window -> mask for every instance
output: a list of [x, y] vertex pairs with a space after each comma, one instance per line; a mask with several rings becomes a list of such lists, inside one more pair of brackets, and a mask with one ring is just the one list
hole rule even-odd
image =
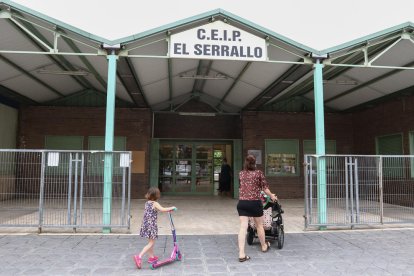
[[82, 150], [83, 148], [83, 136], [46, 136], [45, 139], [45, 149], [52, 150]]
[[[376, 137], [376, 153], [379, 155], [403, 155], [403, 141], [402, 134], [395, 134], [391, 135], [380, 136]], [[404, 173], [403, 164], [403, 158], [383, 158], [383, 177], [403, 177]]]
[[376, 137], [376, 153], [379, 155], [402, 155], [403, 153], [403, 141], [402, 134], [393, 134], [395, 135], [390, 135], [380, 136]]
[[299, 176], [299, 144], [298, 140], [268, 139], [270, 140], [265, 140], [265, 147], [266, 157], [265, 170], [266, 176]]

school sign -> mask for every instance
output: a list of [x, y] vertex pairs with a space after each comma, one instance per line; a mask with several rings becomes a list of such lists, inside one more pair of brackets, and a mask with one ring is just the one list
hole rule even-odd
[[267, 61], [267, 49], [266, 40], [253, 35], [245, 31], [241, 30], [221, 21], [214, 22], [176, 34], [170, 36], [169, 53], [170, 57], [175, 58], [215, 59], [230, 60], [259, 61]]

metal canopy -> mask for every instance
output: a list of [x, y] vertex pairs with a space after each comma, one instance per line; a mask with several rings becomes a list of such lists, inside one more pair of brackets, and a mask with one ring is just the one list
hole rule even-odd
[[[316, 58], [323, 61], [325, 110], [329, 112], [342, 112], [364, 107], [395, 96], [411, 94], [414, 86], [414, 54], [413, 23], [406, 23], [330, 49], [319, 51], [303, 45], [223, 10], [215, 10], [139, 34], [111, 41], [93, 35], [9, 1], [0, 1], [0, 101], [22, 105], [49, 105], [104, 106], [103, 97], [106, 93], [108, 69], [107, 54], [104, 45], [120, 45], [116, 84], [117, 106], [149, 108], [157, 112], [178, 112], [182, 109], [189, 110], [188, 106], [198, 101], [209, 107], [211, 113], [232, 114], [245, 110], [264, 110], [296, 112], [313, 110], [313, 67]], [[216, 21], [221, 21], [267, 41], [268, 61], [235, 61], [170, 58], [168, 51], [169, 36]]]

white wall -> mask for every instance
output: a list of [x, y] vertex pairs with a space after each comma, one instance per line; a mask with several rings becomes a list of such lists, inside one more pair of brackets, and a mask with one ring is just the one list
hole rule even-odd
[[16, 149], [16, 142], [18, 123], [18, 110], [14, 108], [4, 105], [0, 103], [0, 149]]

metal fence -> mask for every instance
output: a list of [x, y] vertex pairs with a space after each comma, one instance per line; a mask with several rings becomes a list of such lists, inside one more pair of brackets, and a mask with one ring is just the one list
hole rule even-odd
[[314, 155], [305, 155], [305, 228], [312, 226], [348, 226], [376, 224], [401, 224], [414, 223], [414, 156], [389, 156], [331, 155], [318, 156]]
[[[90, 228], [94, 227], [129, 228], [130, 224], [130, 170], [131, 152], [77, 151], [25, 150], [0, 150], [0, 227], [38, 227], [40, 232], [43, 227], [56, 228]], [[110, 214], [105, 216], [109, 219], [104, 223], [103, 207], [104, 203], [104, 175], [112, 184], [112, 188], [106, 201], [110, 206]], [[105, 166], [109, 165], [109, 169], [105, 170]]]

